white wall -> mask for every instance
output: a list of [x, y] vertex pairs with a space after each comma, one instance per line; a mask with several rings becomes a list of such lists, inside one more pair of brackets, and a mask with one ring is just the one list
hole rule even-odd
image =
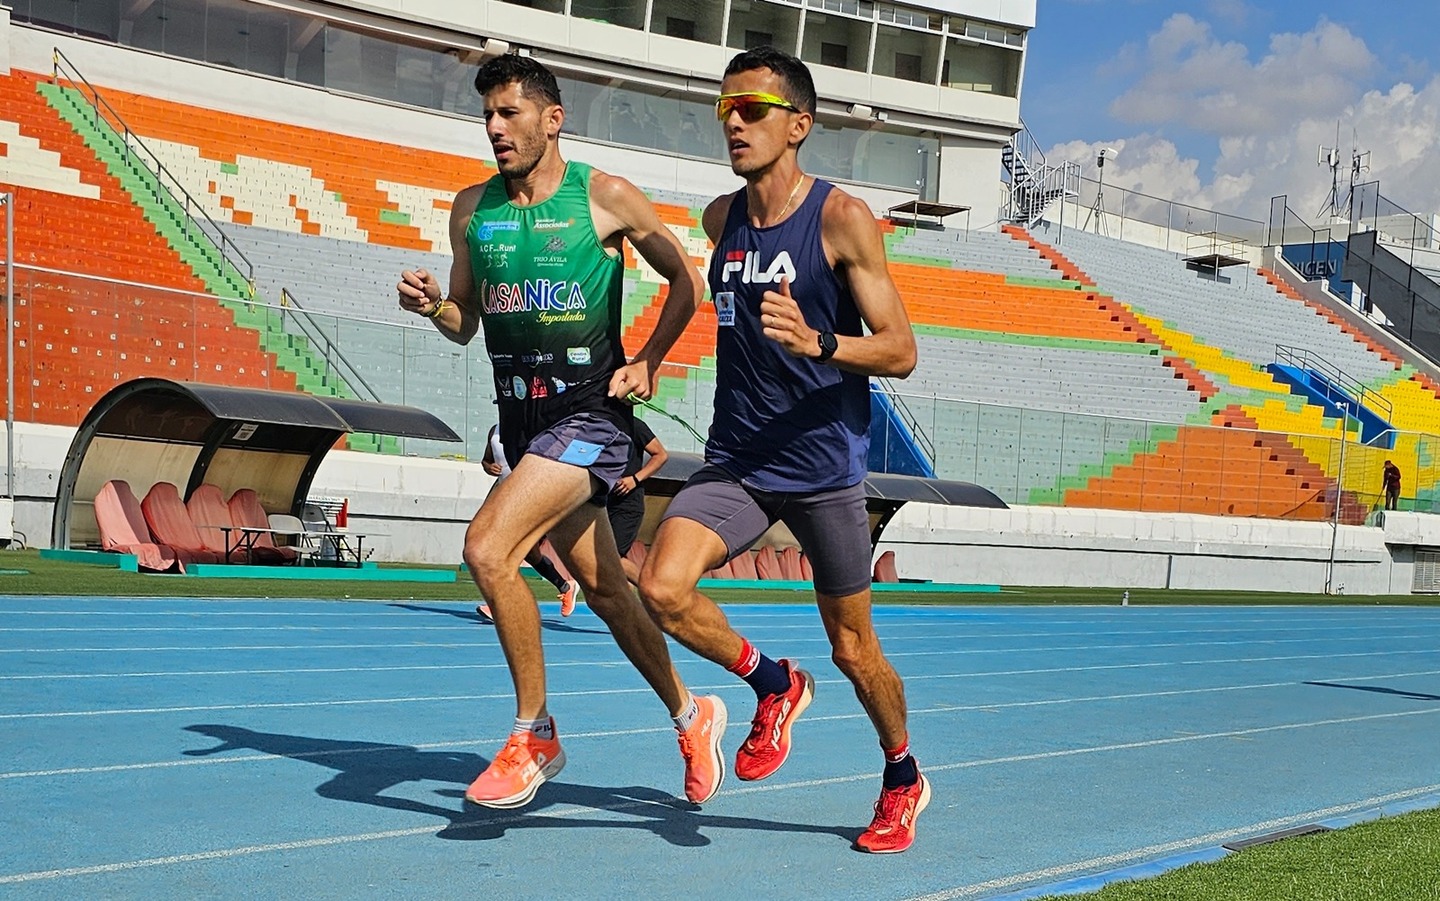
[[[1207, 589], [1320, 593], [1324, 590], [1331, 544], [1331, 526], [1320, 523], [1046, 507], [989, 510], [910, 503], [892, 520], [876, 553], [894, 549], [901, 577], [953, 583], [1083, 587]], [[331, 451], [315, 477], [311, 495], [349, 498], [353, 532], [363, 532], [379, 560], [458, 565], [466, 526], [493, 482], [476, 463]], [[1440, 516], [1389, 512], [1381, 528], [1342, 526], [1336, 538], [1334, 586], [1347, 594], [1409, 594], [1416, 546], [1440, 548]], [[48, 547], [55, 488], [74, 429], [18, 423], [16, 528], [29, 546]]]

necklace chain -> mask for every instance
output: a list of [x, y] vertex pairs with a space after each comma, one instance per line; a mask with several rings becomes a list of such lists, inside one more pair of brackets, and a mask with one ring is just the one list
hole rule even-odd
[[797, 194], [805, 179], [805, 175], [802, 173], [795, 186], [790, 193], [784, 206], [773, 222], [777, 223], [784, 218]]

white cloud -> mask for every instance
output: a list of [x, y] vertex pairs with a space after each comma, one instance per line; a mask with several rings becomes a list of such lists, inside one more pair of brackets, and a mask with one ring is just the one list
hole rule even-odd
[[[1266, 219], [1271, 196], [1288, 193], [1292, 210], [1315, 219], [1331, 186], [1327, 171], [1316, 164], [1317, 146], [1336, 144], [1336, 120], [1341, 123], [1340, 147], [1348, 158], [1352, 142], [1371, 152], [1371, 170], [1361, 180], [1379, 179], [1384, 196], [1416, 212], [1440, 212], [1440, 75], [1418, 88], [1404, 82], [1378, 90], [1366, 84], [1376, 62], [1364, 42], [1339, 25], [1322, 20], [1308, 33], [1273, 35], [1266, 56], [1253, 62], [1242, 45], [1217, 41], [1208, 25], [1185, 15], [1174, 15], [1148, 40], [1141, 77], [1111, 106], [1119, 120], [1148, 127], [1146, 131], [1101, 142], [1071, 142], [1049, 150], [1050, 158], [1078, 160], [1093, 179], [1095, 151], [1105, 145], [1122, 150], [1120, 158], [1106, 168], [1106, 184], [1256, 219]], [[1202, 173], [1200, 162], [1181, 153], [1174, 142], [1155, 130], [1178, 126], [1214, 141], [1214, 166]], [[1348, 187], [1348, 170], [1341, 175]]]
[[1323, 19], [1307, 34], [1273, 34], [1267, 54], [1255, 63], [1243, 43], [1218, 41], [1208, 24], [1184, 14], [1175, 14], [1149, 38], [1145, 52], [1146, 70], [1136, 83], [1112, 103], [1110, 112], [1121, 121], [1147, 125], [1173, 123], [1219, 135], [1243, 135], [1267, 132], [1297, 115], [1329, 112], [1351, 101], [1361, 93], [1360, 80], [1374, 68], [1376, 60], [1362, 41], [1343, 27]]

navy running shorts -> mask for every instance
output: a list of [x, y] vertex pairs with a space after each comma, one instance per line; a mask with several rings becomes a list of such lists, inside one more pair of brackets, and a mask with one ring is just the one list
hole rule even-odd
[[777, 521], [783, 522], [795, 535], [811, 564], [816, 593], [836, 597], [848, 596], [868, 588], [871, 582], [871, 545], [863, 482], [846, 488], [807, 493], [768, 492], [744, 486], [721, 468], [707, 465], [693, 475], [670, 503], [663, 518], [680, 517], [697, 522], [716, 533], [726, 544], [727, 561], [746, 551]]

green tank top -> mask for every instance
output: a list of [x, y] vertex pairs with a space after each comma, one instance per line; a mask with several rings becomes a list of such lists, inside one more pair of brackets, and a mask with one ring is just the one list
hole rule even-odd
[[570, 161], [558, 189], [551, 197], [533, 206], [518, 207], [509, 200], [503, 179], [497, 175], [488, 182], [465, 232], [486, 347], [494, 371], [503, 439], [524, 441], [570, 414], [587, 411], [618, 413], [626, 421], [628, 408], [606, 401], [610, 373], [625, 363], [620, 320], [624, 264], [621, 256], [612, 256], [600, 242], [590, 215], [591, 166]]

